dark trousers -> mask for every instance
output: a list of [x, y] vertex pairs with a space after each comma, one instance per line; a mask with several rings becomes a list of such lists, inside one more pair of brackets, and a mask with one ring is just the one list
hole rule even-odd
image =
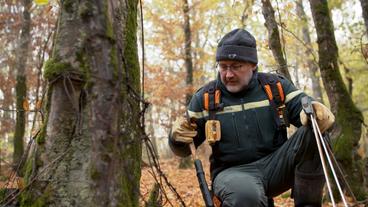
[[302, 126], [278, 149], [274, 152], [261, 159], [251, 163], [232, 167], [224, 170], [217, 175], [213, 184], [213, 190], [216, 196], [220, 198], [223, 207], [247, 207], [268, 206], [267, 198], [276, 196], [292, 188], [294, 189], [295, 206], [320, 206], [321, 202], [322, 190], [324, 183], [323, 173], [314, 134], [310, 127]]

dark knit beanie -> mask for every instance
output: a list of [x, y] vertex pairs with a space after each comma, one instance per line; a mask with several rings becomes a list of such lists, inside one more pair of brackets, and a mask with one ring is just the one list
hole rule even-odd
[[256, 41], [254, 37], [247, 31], [243, 29], [235, 29], [224, 36], [219, 43], [216, 54], [216, 61], [225, 60], [233, 60], [244, 61], [253, 63], [257, 64], [258, 62], [256, 45]]

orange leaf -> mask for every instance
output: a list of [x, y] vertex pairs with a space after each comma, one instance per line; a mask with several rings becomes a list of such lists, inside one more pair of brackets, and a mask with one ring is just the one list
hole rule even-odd
[[27, 99], [26, 98], [23, 102], [23, 108], [25, 111], [29, 111], [29, 103]]
[[42, 100], [38, 100], [36, 104], [36, 110], [40, 110], [42, 106]]

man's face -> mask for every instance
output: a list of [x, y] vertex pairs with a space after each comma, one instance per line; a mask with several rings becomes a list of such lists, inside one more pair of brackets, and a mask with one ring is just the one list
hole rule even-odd
[[229, 92], [235, 93], [239, 92], [247, 87], [252, 77], [253, 73], [256, 68], [256, 65], [252, 63], [244, 62], [229, 60], [221, 60], [223, 61], [219, 61], [218, 69], [219, 71], [221, 80], [224, 85]]

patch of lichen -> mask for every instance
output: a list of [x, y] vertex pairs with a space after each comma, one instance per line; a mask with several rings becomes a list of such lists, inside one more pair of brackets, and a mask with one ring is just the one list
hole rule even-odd
[[126, 23], [125, 34], [125, 39], [126, 41], [124, 51], [124, 59], [126, 60], [126, 64], [127, 70], [129, 73], [129, 80], [132, 85], [136, 91], [137, 92], [139, 93], [140, 77], [139, 63], [138, 59], [137, 40], [137, 6], [136, 1], [129, 1], [128, 4], [128, 13]]
[[58, 60], [54, 58], [50, 58], [50, 59], [46, 61], [44, 68], [44, 75], [43, 73], [44, 78], [50, 81], [56, 78], [60, 75], [72, 71], [72, 65], [71, 67], [70, 63], [66, 63]]
[[6, 195], [6, 189], [5, 188], [1, 188], [0, 191], [0, 200], [3, 201], [5, 199]]
[[77, 53], [76, 54], [77, 60], [79, 63], [79, 68], [82, 74], [85, 86], [85, 88], [86, 88], [90, 87], [91, 83], [91, 73], [90, 66], [88, 62], [87, 57], [84, 50], [82, 50]]
[[[141, 145], [141, 141], [136, 137], [140, 137], [139, 118], [139, 104], [126, 104], [130, 106], [129, 113], [123, 113], [121, 122], [131, 119], [130, 123], [125, 123], [130, 130], [121, 137], [124, 143], [130, 143], [125, 146], [122, 155], [121, 155], [124, 160], [125, 166], [129, 166], [129, 172], [125, 171], [121, 176], [121, 183], [122, 195], [118, 206], [126, 206], [127, 202], [131, 206], [138, 206], [139, 190], [136, 186], [139, 186], [139, 180], [141, 175], [140, 166], [140, 157], [142, 148]], [[140, 74], [138, 57], [137, 44], [137, 0], [129, 0], [127, 3], [127, 7], [126, 11], [128, 12], [124, 31], [125, 40], [124, 45], [123, 54], [125, 62], [124, 63], [125, 71], [129, 74], [125, 74], [129, 79], [130, 86], [139, 94], [140, 86]], [[134, 102], [136, 100], [131, 100], [126, 97], [126, 90], [122, 90], [123, 100], [130, 102], [130, 101]]]
[[79, 9], [78, 12], [80, 17], [85, 20], [92, 16], [93, 14], [93, 9], [94, 9], [93, 5], [91, 1], [85, 1], [79, 5]]
[[73, 11], [73, 6], [75, 5], [73, 5], [75, 1], [73, 0], [64, 0], [62, 5], [63, 5], [64, 10], [69, 13], [72, 13]]
[[99, 172], [94, 164], [91, 164], [90, 166], [89, 173], [90, 171], [90, 176], [92, 180], [97, 180], [101, 178], [101, 173]]
[[115, 36], [113, 26], [111, 21], [109, 17], [110, 17], [108, 13], [109, 9], [108, 8], [108, 1], [104, 1], [103, 9], [104, 9], [103, 13], [104, 13], [105, 20], [105, 24], [106, 28], [105, 29], [106, 33], [106, 37], [112, 42], [115, 42]]
[[347, 164], [352, 163], [353, 156], [352, 154], [354, 147], [358, 144], [361, 134], [361, 127], [363, 119], [362, 115], [350, 99], [350, 100], [345, 100], [345, 103], [338, 105], [338, 110], [336, 119], [337, 123], [341, 128], [341, 133], [334, 143], [334, 148], [336, 152], [336, 155], [339, 159]]
[[47, 91], [46, 97], [46, 101], [43, 109], [44, 109], [45, 116], [45, 120], [44, 120], [39, 133], [36, 138], [36, 142], [40, 145], [44, 143], [45, 141], [48, 121], [50, 108], [51, 108], [51, 103], [52, 89], [52, 85], [49, 85]]
[[35, 197], [37, 196], [32, 196], [32, 194], [31, 193], [26, 191], [21, 194], [20, 201], [20, 206], [23, 207], [42, 207], [49, 206], [48, 203], [48, 199], [50, 198], [51, 192], [50, 188], [48, 187], [46, 187], [42, 195]]
[[337, 116], [336, 120], [338, 125], [341, 129], [341, 133], [336, 139], [333, 144], [334, 151], [336, 156], [337, 160], [341, 163], [346, 175], [347, 180], [351, 187], [357, 199], [360, 200], [364, 199], [367, 195], [366, 189], [360, 184], [364, 183], [364, 172], [365, 160], [362, 158], [356, 155], [356, 150], [361, 134], [361, 129], [363, 118], [361, 113], [351, 100], [346, 100], [342, 103], [339, 103], [338, 107]]

